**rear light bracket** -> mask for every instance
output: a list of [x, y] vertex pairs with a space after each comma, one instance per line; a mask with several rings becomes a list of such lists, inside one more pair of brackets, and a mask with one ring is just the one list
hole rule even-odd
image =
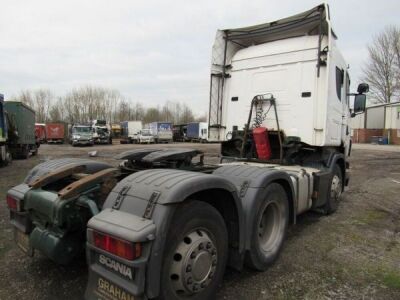
[[[146, 219], [126, 212], [105, 208], [104, 210], [90, 219], [87, 226], [88, 230], [93, 229], [130, 242], [145, 242], [153, 240], [155, 235], [156, 226], [152, 220]], [[89, 243], [93, 244], [92, 235], [88, 233], [87, 237]]]

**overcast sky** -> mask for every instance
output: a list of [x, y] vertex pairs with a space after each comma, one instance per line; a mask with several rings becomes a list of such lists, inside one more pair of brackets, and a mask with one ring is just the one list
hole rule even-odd
[[[135, 1], [71, 0], [1, 1], [0, 30], [0, 93], [4, 93], [6, 99], [24, 89], [48, 88], [58, 95], [62, 95], [71, 88], [89, 84], [118, 89], [124, 96], [134, 101], [140, 101], [147, 106], [161, 104], [168, 100], [185, 102], [200, 114], [208, 110], [209, 76], [211, 49], [216, 29], [253, 25], [282, 18], [311, 8], [322, 2], [313, 0], [291, 1], [287, 0], [203, 1]], [[400, 25], [400, 0], [363, 1], [349, 0], [329, 1], [334, 29], [339, 38], [338, 42], [344, 56], [351, 67], [350, 71], [354, 90], [363, 63], [367, 57], [366, 45], [370, 42], [373, 36], [389, 24]]]

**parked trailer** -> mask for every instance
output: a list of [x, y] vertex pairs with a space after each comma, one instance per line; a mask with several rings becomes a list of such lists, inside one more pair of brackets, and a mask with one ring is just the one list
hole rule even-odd
[[8, 146], [13, 158], [28, 158], [31, 152], [33, 156], [37, 154], [38, 150], [35, 137], [35, 111], [24, 103], [16, 101], [4, 101], [4, 107], [10, 120], [10, 133], [11, 133], [8, 137]]
[[153, 122], [149, 124], [149, 128], [151, 132], [151, 133], [154, 137], [155, 141], [155, 143], [169, 143], [173, 141], [173, 137], [172, 124], [171, 122]]
[[9, 150], [8, 141], [8, 134], [7, 117], [6, 112], [4, 106], [4, 98], [3, 94], [0, 94], [0, 166], [5, 166], [9, 164], [11, 162], [12, 158], [11, 154]]
[[189, 141], [196, 142], [207, 142], [208, 136], [208, 123], [206, 122], [192, 122], [187, 125], [187, 138]]
[[[89, 270], [89, 279], [85, 295], [86, 299], [154, 299], [211, 299], [215, 296], [227, 265], [240, 271], [246, 265], [260, 271], [265, 270], [279, 256], [289, 224], [294, 224], [298, 215], [311, 209], [327, 214], [336, 212], [341, 194], [348, 182], [348, 136], [346, 130], [350, 116], [348, 102], [344, 101], [347, 94], [348, 75], [342, 72], [347, 66], [335, 44], [336, 37], [331, 27], [327, 5], [323, 4], [303, 13], [271, 23], [243, 28], [218, 31], [213, 51], [212, 86], [224, 78], [222, 95], [211, 93], [210, 111], [217, 97], [223, 113], [218, 112], [218, 124], [213, 122], [214, 116], [210, 116], [211, 137], [221, 142], [222, 159], [220, 164], [204, 165], [201, 151], [180, 148], [162, 149], [150, 148], [130, 150], [116, 157], [124, 161], [116, 169], [107, 164], [81, 159], [62, 159], [44, 162], [31, 170], [24, 182], [8, 191], [7, 200], [17, 244], [28, 253], [32, 254], [34, 248], [60, 264], [69, 264], [86, 247]], [[361, 84], [355, 97], [353, 115], [364, 112], [368, 85]], [[287, 67], [285, 77], [291, 84], [281, 85], [280, 81], [273, 81], [269, 73], [280, 72], [273, 67], [278, 62]], [[309, 124], [293, 123], [292, 118], [303, 120], [303, 114], [313, 120], [317, 130], [308, 128]], [[253, 69], [266, 73], [259, 78], [253, 75], [255, 91], [246, 85]], [[335, 100], [343, 105], [341, 123], [330, 122], [336, 119], [338, 107]], [[219, 61], [217, 53], [227, 53], [224, 62]], [[197, 164], [191, 159], [200, 155]], [[249, 116], [244, 120], [237, 118], [243, 115]], [[298, 67], [293, 69], [291, 63], [296, 63]], [[299, 95], [298, 81], [302, 83]], [[301, 96], [302, 106], [297, 106]], [[239, 110], [234, 115], [232, 107]]]
[[35, 123], [35, 136], [39, 143], [46, 143], [46, 125], [41, 123]]
[[112, 124], [111, 127], [112, 138], [120, 138], [121, 136], [121, 125], [119, 124]]
[[187, 141], [187, 124], [176, 124], [174, 125], [173, 126], [173, 141], [176, 142], [183, 142]]
[[67, 134], [68, 132], [67, 127], [65, 123], [46, 123], [46, 131], [45, 129], [46, 135], [47, 143], [59, 143], [63, 144], [67, 139]]
[[125, 122], [121, 122], [121, 138], [120, 143], [137, 143], [140, 132], [142, 130], [143, 126], [142, 121], [123, 121]]

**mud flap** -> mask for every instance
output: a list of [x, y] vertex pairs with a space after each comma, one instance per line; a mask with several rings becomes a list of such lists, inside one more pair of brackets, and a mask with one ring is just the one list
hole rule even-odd
[[[87, 260], [89, 268], [89, 279], [85, 294], [85, 299], [122, 300], [142, 299], [145, 292], [145, 287], [146, 269], [151, 250], [152, 241], [154, 240], [156, 227], [153, 221], [125, 212], [120, 211], [113, 209], [106, 208], [101, 212], [90, 220], [88, 224], [87, 235]], [[141, 256], [133, 260], [127, 260], [118, 256], [95, 247], [93, 239], [93, 231], [97, 231], [110, 236], [134, 243], [141, 243]]]
[[312, 209], [315, 209], [319, 207], [323, 206], [328, 198], [329, 189], [330, 187], [330, 183], [332, 176], [332, 172], [328, 171], [326, 172], [320, 172], [315, 174], [314, 177], [314, 183], [313, 202]]

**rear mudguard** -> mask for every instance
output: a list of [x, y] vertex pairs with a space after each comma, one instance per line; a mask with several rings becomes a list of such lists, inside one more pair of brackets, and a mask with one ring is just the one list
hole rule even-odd
[[251, 233], [254, 221], [258, 212], [254, 207], [258, 207], [259, 202], [264, 201], [266, 193], [266, 187], [273, 182], [277, 182], [283, 186], [288, 196], [290, 212], [289, 210], [290, 223], [296, 223], [297, 200], [294, 196], [295, 194], [290, 176], [286, 172], [279, 170], [263, 166], [233, 165], [228, 164], [214, 171], [215, 174], [225, 178], [234, 183], [238, 191], [239, 196], [242, 201], [242, 206], [244, 211], [245, 221], [245, 249], [249, 251], [251, 240]]
[[112, 208], [147, 219], [151, 219], [154, 223], [156, 227], [156, 235], [152, 245], [151, 253], [147, 264], [146, 281], [146, 293], [149, 298], [156, 297], [159, 293], [159, 281], [166, 238], [171, 220], [177, 207], [175, 204], [180, 203], [191, 198], [190, 196], [202, 191], [213, 189], [223, 190], [231, 194], [236, 206], [239, 220], [239, 243], [237, 251], [243, 253], [244, 245], [243, 239], [244, 235], [244, 224], [242, 204], [237, 194], [236, 187], [229, 181], [220, 176], [187, 171], [174, 170], [170, 169], [155, 169], [138, 172], [133, 174], [120, 181], [107, 198], [102, 209]]
[[[157, 297], [159, 293], [159, 281], [165, 244], [170, 222], [177, 207], [176, 203], [181, 203], [197, 193], [213, 189], [225, 190], [231, 194], [234, 200], [239, 220], [238, 228], [239, 238], [237, 251], [241, 259], [240, 266], [236, 265], [237, 269], [242, 266], [245, 251], [250, 247], [249, 231], [256, 212], [252, 209], [258, 202], [264, 200], [265, 188], [270, 182], [280, 180], [286, 182], [289, 188], [288, 195], [294, 195], [290, 177], [284, 172], [267, 168], [241, 165], [243, 166], [224, 166], [218, 169], [212, 175], [208, 174], [168, 169], [148, 170], [135, 173], [127, 177], [119, 183], [108, 196], [103, 208], [115, 209], [147, 219], [151, 219], [156, 227], [156, 234], [147, 265], [145, 294], [150, 298]], [[222, 198], [216, 201], [224, 201]]]

